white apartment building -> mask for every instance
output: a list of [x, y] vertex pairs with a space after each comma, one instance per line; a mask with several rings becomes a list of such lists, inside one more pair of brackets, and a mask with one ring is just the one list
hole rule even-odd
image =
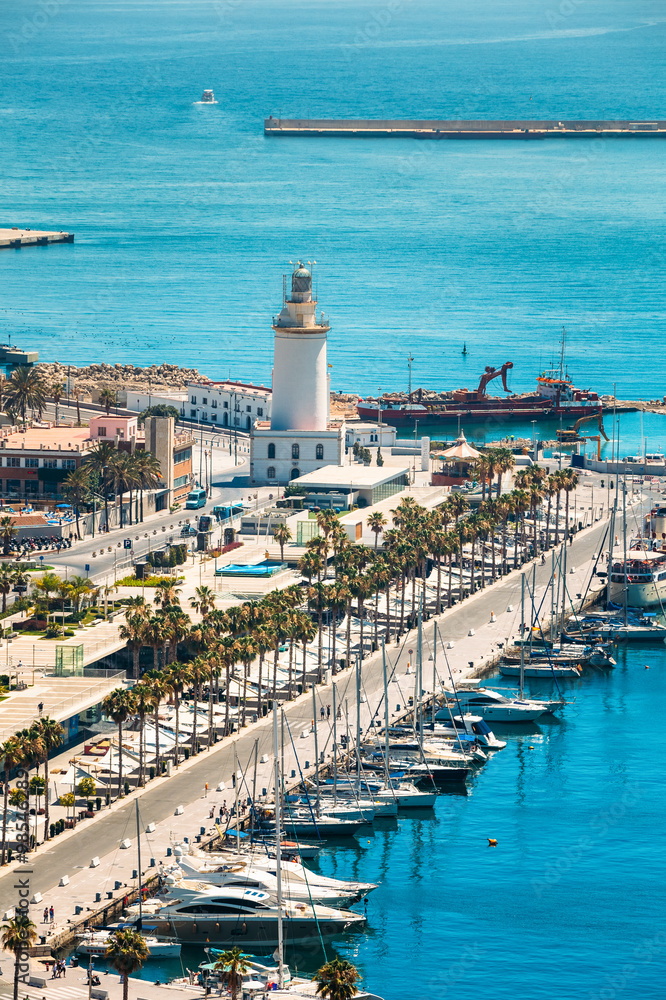
[[220, 382], [187, 383], [188, 397], [183, 416], [188, 420], [226, 427], [232, 427], [249, 432], [256, 421], [270, 420], [272, 392], [270, 388], [228, 380]]

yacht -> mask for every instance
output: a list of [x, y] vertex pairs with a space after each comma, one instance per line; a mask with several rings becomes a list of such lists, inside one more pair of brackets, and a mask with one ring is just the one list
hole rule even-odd
[[[105, 957], [114, 931], [108, 930], [95, 929], [86, 931], [78, 940], [76, 949], [79, 953], [93, 957]], [[179, 957], [181, 950], [181, 945], [178, 941], [168, 940], [160, 940], [156, 937], [146, 935], [145, 942], [151, 957]]]
[[[277, 870], [276, 860], [260, 854], [254, 857], [232, 852], [198, 852], [193, 855], [183, 855], [178, 860], [179, 867], [187, 878], [198, 878], [214, 885], [229, 884], [241, 884], [244, 877], [263, 879], [265, 875], [276, 880]], [[287, 897], [296, 901], [299, 893], [309, 900], [332, 906], [347, 906], [364, 898], [378, 886], [373, 883], [347, 881], [325, 876], [296, 862], [282, 859], [281, 863], [281, 877], [282, 887]], [[224, 881], [232, 875], [239, 881]]]
[[502, 676], [519, 677], [522, 669], [523, 678], [550, 680], [554, 678], [561, 679], [578, 679], [583, 674], [579, 665], [570, 663], [558, 663], [554, 659], [551, 663], [547, 662], [541, 663], [526, 663], [522, 668], [520, 664], [509, 663], [502, 661], [499, 668]]
[[456, 737], [461, 733], [474, 738], [484, 748], [488, 750], [499, 750], [506, 747], [506, 742], [497, 739], [488, 725], [480, 715], [467, 714], [451, 716], [448, 708], [438, 710], [435, 716], [435, 727], [431, 730], [434, 736]]
[[627, 553], [626, 566], [623, 549], [613, 552], [610, 562], [610, 598], [615, 604], [634, 608], [661, 607], [666, 599], [666, 506], [658, 506], [651, 511], [647, 519], [647, 526], [652, 537], [631, 539]]
[[[502, 723], [532, 722], [549, 711], [549, 705], [543, 702], [509, 697], [499, 692], [484, 688], [477, 688], [471, 689], [461, 688], [455, 694], [447, 692], [447, 696], [452, 698], [448, 704], [448, 710], [452, 712], [461, 711], [468, 712], [481, 717], [485, 720]], [[448, 718], [443, 713], [439, 718]]]
[[[339, 795], [355, 795], [369, 792], [373, 795], [373, 800], [382, 799], [395, 802], [398, 810], [416, 808], [433, 808], [436, 801], [436, 794], [419, 790], [412, 782], [395, 779], [381, 780], [373, 774], [373, 777], [364, 776], [360, 779], [339, 779], [335, 787]], [[327, 790], [333, 786], [333, 779], [328, 779], [324, 786]]]
[[204, 104], [216, 104], [218, 103], [214, 96], [213, 90], [209, 89], [204, 90], [200, 101], [195, 103]]
[[161, 908], [150, 918], [157, 931], [170, 932], [183, 942], [215, 945], [238, 945], [245, 951], [255, 949], [274, 949], [278, 944], [278, 922], [282, 921], [285, 942], [292, 945], [315, 939], [320, 935], [328, 937], [337, 936], [352, 927], [361, 927], [365, 922], [365, 917], [352, 911], [283, 900], [281, 908], [271, 894], [259, 890], [233, 886], [221, 887], [198, 882], [183, 882], [170, 888], [163, 898]]

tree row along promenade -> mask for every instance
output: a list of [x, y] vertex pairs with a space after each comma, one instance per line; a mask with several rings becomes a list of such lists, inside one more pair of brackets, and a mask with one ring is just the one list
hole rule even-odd
[[[166, 847], [176, 839], [197, 834], [202, 827], [209, 829], [209, 800], [204, 798], [204, 788], [207, 782], [211, 793], [221, 781], [226, 786], [211, 805], [224, 798], [231, 805], [231, 777], [239, 767], [245, 770], [255, 754], [270, 756], [272, 750], [270, 720], [263, 719], [184, 762], [171, 778], [159, 778], [138, 790], [142, 822], [156, 822], [160, 840], [150, 846], [150, 857], [165, 857]], [[437, 619], [442, 637], [456, 645], [447, 655], [453, 678], [470, 673], [470, 661], [475, 665], [472, 672], [484, 670], [493, 651], [518, 632], [518, 609], [511, 614], [506, 610], [511, 604], [516, 608], [520, 585], [520, 572], [513, 572], [493, 586], [479, 591], [469, 600], [450, 609]], [[68, 887], [54, 888], [65, 873], [74, 887], [72, 864], [74, 849], [83, 877], [90, 857], [99, 856], [116, 873], [119, 869], [117, 848], [124, 835], [132, 836], [134, 805], [132, 798], [117, 801], [88, 825], [81, 826], [37, 850], [32, 857], [34, 891], [56, 893], [61, 913]], [[310, 730], [314, 712], [310, 690], [285, 705], [285, 718], [291, 735], [285, 736], [285, 768], [300, 776], [291, 737], [302, 767], [305, 761], [315, 764], [313, 738], [301, 735]], [[389, 693], [390, 716], [396, 715], [398, 704], [403, 708], [413, 690], [413, 676], [407, 676], [407, 665], [414, 662], [415, 635], [412, 630], [387, 648], [390, 671], [395, 671]], [[361, 706], [363, 729], [367, 731], [372, 713], [382, 722], [383, 671], [381, 654], [376, 653], [365, 659], [362, 672], [364, 701]], [[570, 548], [570, 559], [580, 565], [571, 586], [579, 593], [589, 568], [589, 559], [607, 528], [603, 521], [578, 537]], [[347, 668], [335, 678], [337, 701], [345, 706], [353, 733], [356, 708], [354, 670]], [[270, 789], [270, 763], [258, 765], [257, 792]], [[331, 684], [316, 688], [316, 709], [332, 703]], [[4, 908], [11, 903], [11, 874], [8, 870], [0, 880]], [[549, 575], [548, 566], [535, 566], [537, 593], [546, 587]], [[433, 645], [433, 621], [424, 626], [424, 659]], [[319, 750], [331, 754], [331, 726], [326, 737], [319, 736]], [[438, 672], [440, 682], [448, 678], [440, 647]], [[124, 883], [136, 862], [127, 855]], [[423, 687], [429, 692], [433, 685], [425, 667]], [[102, 884], [103, 872], [91, 870], [96, 885]], [[189, 806], [180, 817], [173, 815], [180, 805]], [[87, 904], [94, 909], [94, 895]], [[497, 621], [489, 622], [494, 610]]]

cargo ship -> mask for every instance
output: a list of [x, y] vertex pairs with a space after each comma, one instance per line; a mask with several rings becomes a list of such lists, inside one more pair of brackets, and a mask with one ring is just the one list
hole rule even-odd
[[[561, 417], [574, 419], [598, 413], [602, 404], [597, 393], [576, 388], [563, 367], [543, 371], [537, 378], [536, 391], [518, 394], [511, 393], [505, 376], [513, 366], [513, 362], [506, 362], [499, 369], [487, 365], [476, 390], [460, 389], [439, 393], [421, 388], [405, 393], [386, 393], [378, 398], [369, 397], [358, 400], [357, 411], [360, 418], [398, 426], [427, 422], [433, 423], [494, 417], [504, 420], [538, 418], [557, 419]], [[490, 396], [486, 394], [487, 383], [500, 376], [507, 397]]]

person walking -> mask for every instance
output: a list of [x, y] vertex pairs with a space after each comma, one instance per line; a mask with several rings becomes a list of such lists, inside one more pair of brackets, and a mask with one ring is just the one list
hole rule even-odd
[[331, 706], [332, 705], [328, 704], [326, 710], [327, 720], [330, 720], [331, 714]]
[[54, 922], [54, 908], [52, 904], [49, 911], [50, 921], [51, 924], [55, 923]]
[[320, 715], [323, 722], [325, 715], [325, 709], [323, 705], [322, 705], [320, 711]]
[[45, 907], [43, 913], [43, 922], [46, 923], [48, 922], [49, 912], [48, 907]]

